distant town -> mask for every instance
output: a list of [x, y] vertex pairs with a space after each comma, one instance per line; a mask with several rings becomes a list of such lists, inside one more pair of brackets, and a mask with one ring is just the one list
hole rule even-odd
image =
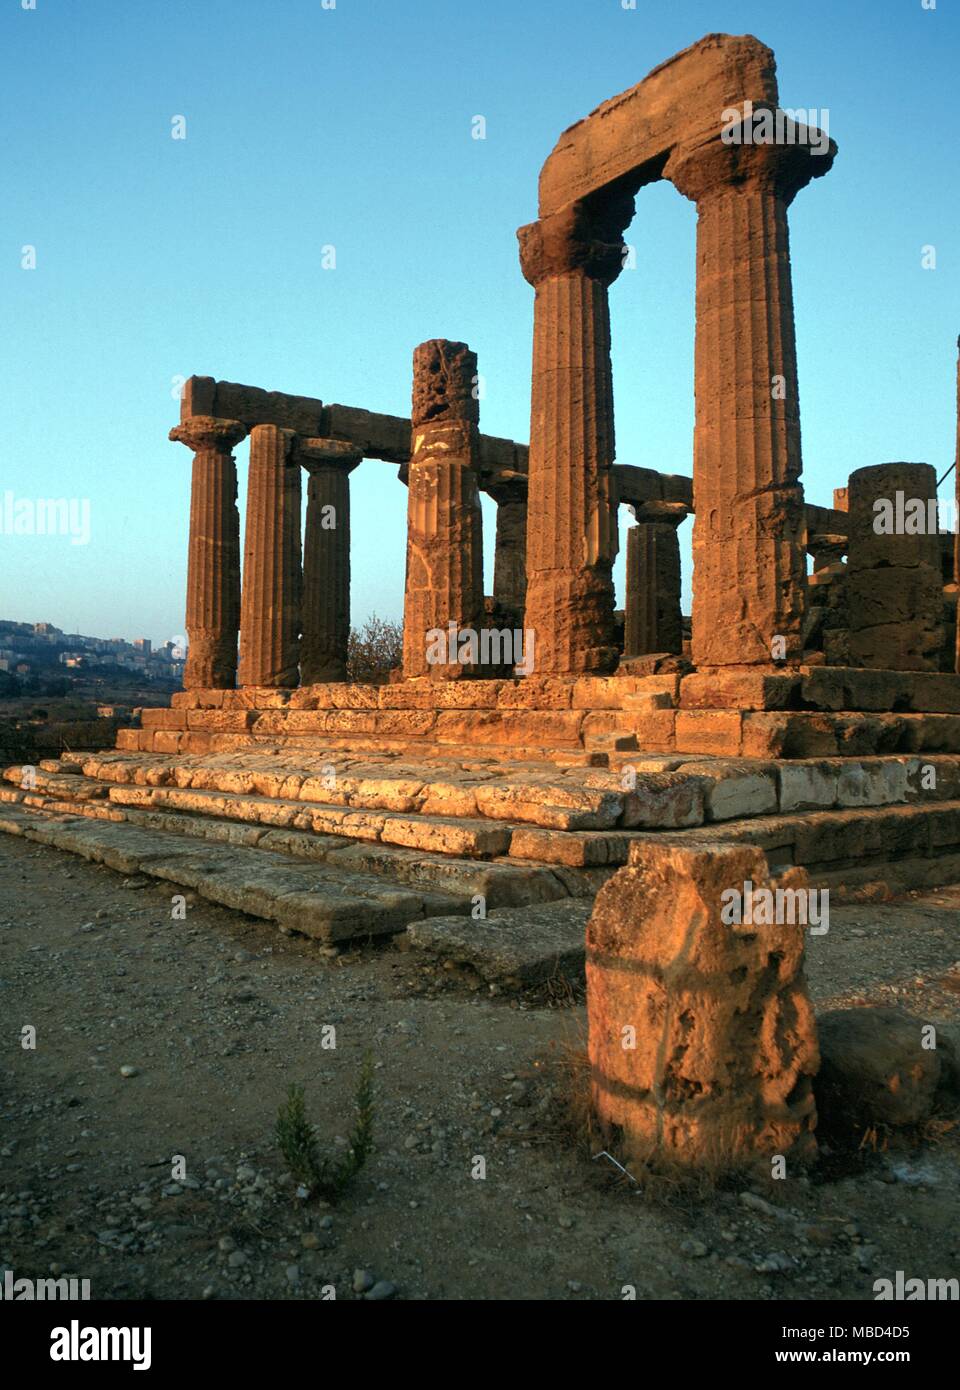
[[34, 762], [70, 750], [99, 748], [111, 744], [118, 728], [138, 723], [141, 705], [167, 705], [170, 696], [182, 683], [185, 649], [172, 640], [155, 650], [150, 639], [105, 638], [65, 632], [49, 621], [30, 623], [0, 620], [0, 757], [5, 761]]
[[[39, 692], [65, 694], [73, 687], [88, 687], [92, 684], [125, 682], [132, 678], [136, 683], [159, 682], [165, 685], [178, 685], [182, 678], [185, 650], [172, 640], [155, 650], [149, 638], [138, 638], [130, 642], [121, 638], [106, 638], [65, 632], [50, 622], [24, 623], [0, 619], [0, 698]], [[51, 681], [57, 688], [50, 692]]]

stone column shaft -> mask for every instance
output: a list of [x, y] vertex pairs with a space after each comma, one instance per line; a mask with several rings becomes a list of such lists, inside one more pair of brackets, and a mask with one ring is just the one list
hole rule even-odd
[[623, 266], [622, 232], [633, 213], [632, 197], [589, 205], [582, 202], [519, 231], [522, 271], [535, 290], [526, 560], [527, 576], [525, 627], [534, 633], [537, 674], [608, 671], [616, 665], [612, 565], [617, 552], [617, 526], [610, 471], [615, 452], [608, 288]]
[[271, 425], [259, 425], [251, 431], [241, 612], [240, 685], [294, 688], [298, 683], [301, 596], [302, 592], [300, 524], [301, 508], [300, 466], [289, 459], [294, 433]]
[[515, 617], [517, 624], [522, 623], [526, 593], [527, 480], [525, 475], [506, 476], [502, 473], [492, 479], [486, 489], [497, 504], [494, 564], [493, 596], [497, 611]]
[[438, 660], [436, 634], [454, 628], [480, 632], [484, 625], [482, 522], [477, 470], [479, 405], [475, 395], [476, 357], [465, 344], [432, 339], [415, 349], [411, 454], [407, 475], [408, 497], [408, 530], [404, 630], [403, 672], [406, 678], [429, 675], [439, 679], [457, 678], [470, 673], [471, 665]]
[[334, 440], [312, 439], [298, 441], [295, 458], [309, 473], [304, 544], [301, 658], [301, 681], [303, 685], [345, 680], [350, 626], [350, 474], [363, 457], [353, 445]]
[[169, 432], [171, 439], [185, 444], [194, 451], [192, 474], [186, 605], [186, 624], [189, 646], [184, 672], [184, 689], [233, 688], [236, 682], [238, 633], [240, 609], [240, 552], [236, 465], [231, 451], [247, 432], [239, 421], [193, 416]]
[[801, 656], [806, 581], [799, 407], [787, 209], [798, 188], [830, 167], [834, 149], [817, 157], [808, 145], [727, 145], [718, 140], [687, 155], [673, 157], [664, 172], [698, 207], [696, 307], [692, 657], [699, 666], [769, 664], [772, 658], [796, 660]]
[[624, 655], [628, 657], [660, 652], [678, 654], [683, 650], [681, 599], [681, 570], [678, 525], [687, 509], [682, 507], [682, 515], [672, 521], [659, 517], [655, 510], [637, 508], [637, 524], [627, 530], [626, 597], [625, 612]]

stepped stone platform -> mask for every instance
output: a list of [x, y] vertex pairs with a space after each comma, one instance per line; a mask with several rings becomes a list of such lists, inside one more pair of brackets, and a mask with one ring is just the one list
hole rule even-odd
[[[812, 886], [828, 887], [836, 899], [883, 895], [960, 878], [960, 754], [910, 752], [798, 758], [729, 757], [695, 752], [600, 751], [534, 756], [524, 747], [444, 747], [425, 737], [375, 752], [318, 735], [248, 735], [240, 747], [171, 752], [123, 746], [97, 754], [73, 753], [29, 767], [7, 767], [0, 790], [0, 830], [38, 840], [130, 873], [161, 879], [331, 946], [399, 934], [409, 946], [472, 967], [483, 979], [518, 984], [582, 971], [585, 918], [601, 885], [647, 843], [751, 844], [762, 850], [772, 873], [796, 864], [807, 869]], [[143, 713], [184, 719], [196, 713], [258, 716], [265, 711], [203, 708], [192, 691], [172, 710]], [[338, 687], [340, 701], [361, 698], [400, 697], [391, 687]], [[598, 681], [601, 691], [628, 699], [638, 692]], [[471, 698], [469, 687], [510, 683], [460, 682], [461, 698]], [[272, 712], [311, 714], [278, 702]], [[120, 731], [121, 746], [146, 731]], [[578, 682], [559, 682], [573, 700]]]
[[598, 762], [597, 754], [646, 751], [733, 755], [757, 758], [800, 758], [920, 752], [960, 753], [960, 678], [953, 674], [814, 666], [686, 671], [681, 658], [655, 655], [630, 664], [635, 673], [605, 677], [529, 677], [525, 679], [440, 681], [424, 678], [383, 686], [332, 683], [289, 689], [190, 690], [174, 695], [172, 707], [142, 711], [142, 728], [119, 731], [117, 743], [121, 750], [175, 754], [223, 752], [283, 742], [321, 741], [323, 746], [348, 751], [428, 751], [431, 757], [460, 757], [465, 746], [510, 751], [513, 757], [575, 763]]

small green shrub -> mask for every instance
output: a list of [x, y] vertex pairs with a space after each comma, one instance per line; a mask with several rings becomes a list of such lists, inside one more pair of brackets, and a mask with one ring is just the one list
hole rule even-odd
[[282, 1156], [292, 1176], [310, 1195], [334, 1204], [342, 1197], [366, 1163], [373, 1146], [373, 1072], [372, 1057], [367, 1053], [362, 1064], [355, 1096], [356, 1117], [345, 1157], [334, 1160], [320, 1156], [316, 1127], [307, 1119], [303, 1087], [295, 1083], [290, 1085], [286, 1102], [279, 1109], [275, 1129], [275, 1137]]

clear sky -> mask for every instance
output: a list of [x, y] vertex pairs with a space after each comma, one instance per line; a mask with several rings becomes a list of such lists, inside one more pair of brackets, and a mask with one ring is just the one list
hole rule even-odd
[[[0, 617], [52, 621], [72, 631], [163, 640], [183, 631], [190, 452], [165, 438], [178, 417], [175, 378], [198, 373], [396, 414], [408, 414], [412, 348], [431, 336], [465, 340], [477, 351], [486, 386], [481, 428], [527, 441], [533, 292], [519, 273], [515, 229], [536, 216], [537, 172], [562, 129], [707, 32], [752, 33], [776, 50], [782, 106], [825, 109], [840, 152], [832, 172], [800, 193], [790, 212], [807, 498], [825, 504], [854, 468], [886, 460], [929, 461], [941, 474], [954, 459], [956, 340], [960, 327], [960, 201], [957, 148], [960, 0], [833, 0], [826, 6], [704, 0], [492, 0], [335, 0], [137, 0], [8, 0], [1, 0], [0, 35], [3, 188], [0, 498], [64, 497], [90, 502], [90, 540], [0, 534]], [[643, 189], [628, 237], [638, 258], [611, 289], [618, 461], [691, 473], [695, 210], [670, 185]], [[353, 476], [353, 620], [402, 614], [406, 495], [392, 465], [367, 460]], [[186, 140], [171, 138], [175, 117], [186, 118]], [[323, 247], [333, 245], [337, 268], [323, 269]], [[476, 115], [486, 118], [486, 139], [472, 138]], [[487, 552], [492, 548], [492, 505], [485, 511]], [[933, 246], [936, 269], [923, 269], [923, 248]], [[23, 269], [24, 247], [33, 247], [37, 268]]]

